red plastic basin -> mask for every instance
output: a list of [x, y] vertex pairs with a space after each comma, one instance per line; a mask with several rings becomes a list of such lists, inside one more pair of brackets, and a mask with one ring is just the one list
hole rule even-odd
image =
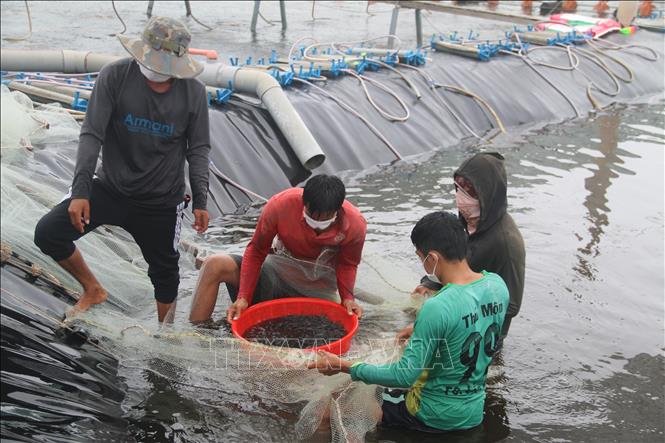
[[291, 315], [323, 315], [332, 321], [342, 325], [347, 334], [339, 340], [321, 346], [306, 348], [311, 351], [322, 350], [339, 355], [346, 353], [350, 348], [351, 340], [358, 328], [358, 319], [356, 315], [349, 315], [346, 309], [340, 304], [326, 300], [303, 297], [296, 298], [283, 298], [259, 303], [248, 308], [241, 314], [240, 318], [232, 322], [232, 331], [235, 336], [244, 340], [244, 335], [247, 330], [261, 322]]

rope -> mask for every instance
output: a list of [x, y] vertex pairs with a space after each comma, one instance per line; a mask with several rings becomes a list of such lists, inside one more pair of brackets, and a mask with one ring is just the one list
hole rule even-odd
[[642, 45], [629, 44], [627, 45], [619, 45], [613, 42], [596, 38], [592, 40], [586, 41], [590, 46], [595, 48], [600, 51], [602, 49], [598, 47], [599, 42], [606, 46], [605, 50], [625, 50], [633, 48], [645, 50], [650, 53], [653, 57], [648, 57], [642, 54], [632, 51], [625, 51], [649, 61], [657, 61], [660, 57], [658, 53], [653, 49], [649, 47]]
[[[259, 9], [258, 14], [258, 16], [265, 21], [268, 25], [272, 26], [276, 25], [274, 24], [276, 23], [270, 20], [269, 20], [263, 16]], [[275, 22], [281, 22], [281, 20], [279, 20]]]
[[306, 40], [310, 40], [316, 43], [317, 41], [312, 37], [305, 36], [295, 41], [288, 52], [287, 63], [291, 62], [294, 49], [296, 49], [297, 45], [301, 42]]
[[111, 0], [112, 6], [115, 14], [118, 19], [122, 24], [123, 25], [123, 29], [120, 33], [110, 34], [108, 35], [113, 36], [126, 33], [127, 27], [124, 21], [119, 14], [116, 8], [114, 0]]
[[[617, 79], [616, 73], [612, 71], [602, 59], [590, 52], [580, 48], [573, 49], [570, 45], [564, 45], [560, 44], [557, 46], [535, 47], [528, 50], [523, 56], [527, 58], [532, 64], [548, 67], [552, 69], [568, 71], [578, 71], [584, 76], [588, 83], [587, 88], [587, 96], [595, 109], [600, 109], [598, 101], [594, 99], [590, 91], [594, 89], [608, 96], [614, 97], [620, 93], [621, 89], [620, 85]], [[580, 60], [579, 56], [586, 58], [601, 68], [609, 77], [614, 84], [615, 90], [610, 91], [602, 87], [593, 80], [580, 66]], [[570, 66], [555, 65], [548, 63], [540, 62], [529, 57], [529, 54], [535, 50], [563, 50], [569, 55]], [[632, 81], [631, 79], [621, 79], [627, 82]], [[632, 77], [632, 71], [630, 73]]]
[[[579, 59], [576, 54], [571, 51], [571, 47], [567, 45], [561, 45], [561, 47], [545, 46], [538, 46], [530, 48], [529, 50], [525, 52], [524, 56], [528, 58], [534, 65], [549, 67], [553, 69], [561, 70], [572, 71], [578, 68], [579, 64]], [[533, 52], [539, 50], [550, 50], [553, 49], [561, 49], [566, 51], [569, 57], [570, 65], [568, 66], [563, 66], [547, 63], [532, 59], [530, 55]]]
[[210, 161], [209, 165], [212, 172], [219, 178], [231, 185], [235, 187], [247, 195], [266, 202], [268, 201], [268, 199], [244, 187], [231, 179], [222, 172]]
[[417, 99], [421, 99], [421, 93], [413, 82], [406, 76], [401, 72], [388, 64], [379, 60], [372, 59], [370, 62], [375, 63], [399, 75], [404, 81], [407, 85], [414, 93]]
[[32, 34], [32, 25], [31, 14], [29, 6], [27, 0], [24, 1], [25, 5], [27, 14], [29, 29], [29, 31], [27, 35], [20, 37], [6, 37], [5, 40], [10, 41], [19, 41], [26, 40], [30, 38]]
[[406, 64], [398, 63], [398, 65], [403, 67], [417, 71], [424, 79], [427, 84], [429, 85], [430, 89], [437, 100], [467, 131], [475, 137], [484, 142], [487, 141], [470, 128], [464, 121], [440, 95], [436, 90], [436, 83], [434, 80], [427, 72], [420, 68]]
[[[586, 54], [590, 57], [596, 57], [606, 70], [619, 79], [625, 83], [629, 83], [633, 81], [635, 77], [635, 73], [626, 63], [619, 59], [610, 55], [606, 54], [601, 51], [593, 51], [597, 54], [593, 54], [592, 52], [582, 48], [576, 48], [576, 51]], [[610, 69], [608, 65], [598, 57], [601, 55], [606, 58], [612, 61], [622, 67], [628, 75], [627, 79], [620, 76], [614, 71]]]
[[295, 77], [294, 80], [295, 81], [308, 85], [312, 87], [334, 101], [344, 109], [348, 111], [365, 123], [368, 128], [378, 137], [399, 160], [403, 159], [402, 155], [395, 148], [378, 129], [356, 110], [342, 100], [329, 93], [324, 89], [308, 81]]
[[[390, 121], [404, 122], [410, 117], [410, 112], [407, 106], [401, 98], [396, 93], [386, 86], [377, 81], [362, 75], [356, 73], [355, 71], [347, 69], [340, 70], [351, 75], [358, 79], [364, 91], [366, 97], [372, 106], [385, 118]], [[391, 114], [379, 106], [373, 99], [367, 87], [366, 82], [373, 84], [393, 97], [397, 101], [404, 111], [405, 115], [400, 117], [396, 115]]]
[[476, 94], [472, 92], [458, 87], [453, 85], [445, 85], [436, 83], [434, 86], [438, 88], [438, 87], [442, 87], [447, 90], [471, 97], [476, 100], [482, 105], [490, 112], [497, 124], [498, 128], [502, 134], [506, 132], [505, 128], [500, 118], [488, 102], [481, 97]]
[[542, 78], [560, 94], [570, 105], [573, 109], [577, 117], [582, 117], [582, 115], [575, 105], [573, 101], [558, 87], [536, 68], [533, 63], [529, 60], [527, 56], [528, 54], [525, 50], [518, 33], [515, 33], [517, 41], [520, 47], [518, 55], [511, 51], [501, 50], [500, 52], [504, 53], [518, 57], [522, 60], [538, 75]]
[[401, 288], [400, 288], [388, 281], [386, 277], [375, 267], [368, 261], [364, 259], [362, 259], [363, 264], [364, 263], [374, 271], [379, 277], [382, 281], [392, 288], [398, 292], [406, 294], [409, 294], [413, 291], [407, 291]]
[[213, 28], [205, 24], [200, 21], [192, 14], [191, 9], [190, 2], [187, 0], [185, 2], [187, 17], [191, 17], [194, 21], [203, 27], [210, 31], [214, 29]]
[[38, 265], [19, 257], [19, 255], [12, 251], [11, 247], [2, 241], [1, 246], [1, 254], [0, 261], [3, 265], [7, 263], [30, 275], [34, 278], [40, 278], [61, 291], [72, 300], [77, 301], [78, 299], [78, 293], [66, 289], [60, 281], [52, 274], [46, 271]]

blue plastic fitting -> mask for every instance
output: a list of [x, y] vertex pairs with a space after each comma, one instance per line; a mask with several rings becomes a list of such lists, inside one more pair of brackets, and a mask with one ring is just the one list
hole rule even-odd
[[80, 98], [80, 93], [81, 92], [78, 91], [74, 92], [74, 96], [73, 100], [71, 104], [72, 108], [76, 110], [85, 112], [87, 109], [88, 101], [84, 99]]

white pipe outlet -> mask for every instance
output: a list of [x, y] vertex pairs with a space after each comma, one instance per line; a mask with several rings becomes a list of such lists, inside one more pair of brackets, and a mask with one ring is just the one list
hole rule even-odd
[[320, 166], [325, 160], [325, 155], [298, 113], [291, 104], [278, 81], [267, 72], [251, 69], [246, 69], [220, 64], [206, 64], [198, 78], [208, 86], [223, 88], [228, 88], [230, 81], [233, 90], [243, 93], [249, 93], [257, 96], [267, 109], [289, 143], [297, 157], [306, 169], [311, 170]]

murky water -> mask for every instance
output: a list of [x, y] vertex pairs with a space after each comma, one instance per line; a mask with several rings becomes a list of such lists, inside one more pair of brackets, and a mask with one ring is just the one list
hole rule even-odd
[[[505, 154], [509, 181], [509, 209], [523, 233], [527, 249], [526, 285], [522, 311], [514, 321], [497, 366], [490, 373], [485, 422], [480, 430], [450, 435], [451, 441], [496, 441], [506, 438], [524, 441], [663, 441], [665, 370], [663, 316], [664, 213], [663, 186], [665, 167], [665, 101], [656, 101], [648, 105], [618, 106], [591, 117], [497, 138], [490, 148]], [[389, 338], [412, 319], [407, 298], [423, 271], [408, 238], [415, 221], [430, 211], [454, 209], [452, 173], [463, 160], [481, 148], [469, 144], [445, 148], [435, 154], [367, 171], [345, 174], [349, 199], [361, 209], [368, 222], [368, 236], [357, 284], [381, 295], [387, 301], [381, 306], [367, 306], [357, 337], [358, 343], [373, 337]], [[286, 405], [240, 389], [232, 383], [220, 385], [189, 383], [183, 368], [155, 359], [138, 363], [123, 362], [119, 370], [127, 385], [124, 419], [129, 423], [128, 438], [145, 441], [289, 441], [302, 404]], [[315, 33], [320, 40], [338, 39], [339, 29], [329, 24], [343, 16], [347, 41], [387, 32], [390, 6], [373, 4], [374, 15], [365, 15], [364, 5], [317, 2], [316, 21], [311, 21], [311, 1], [289, 4], [290, 29], [283, 34], [277, 26], [259, 22], [260, 34], [252, 37], [248, 32], [251, 4], [225, 9], [192, 1], [193, 13], [218, 29], [210, 35], [191, 23], [198, 46], [217, 49], [224, 55], [268, 54], [273, 46], [284, 53], [297, 38]], [[82, 7], [82, 2], [32, 2], [34, 37], [27, 43], [3, 43], [3, 47], [65, 47], [123, 53], [111, 33], [121, 29], [108, 2]], [[243, 252], [252, 219], [238, 229], [218, 219], [208, 234], [195, 240], [213, 252]], [[181, 259], [182, 284], [176, 324], [184, 326], [197, 276], [192, 256]], [[2, 36], [22, 34], [26, 25], [21, 2], [2, 2]], [[464, 19], [454, 22], [433, 14], [424, 23], [426, 33], [445, 28], [490, 30], [495, 24]], [[138, 32], [144, 23], [145, 2], [116, 2], [131, 31]], [[368, 434], [367, 441], [424, 441], [423, 435], [381, 430]], [[155, 14], [185, 15], [183, 2], [156, 2]], [[146, 325], [155, 322], [151, 299], [136, 313], [136, 320]], [[62, 7], [74, 19], [68, 32], [49, 32], [62, 18]], [[276, 5], [266, 3], [264, 14], [273, 20], [279, 14]], [[228, 303], [222, 292], [215, 315], [220, 318]], [[402, 13], [398, 30], [413, 19]], [[312, 440], [327, 441], [330, 435], [321, 431]], [[415, 36], [405, 31], [405, 41], [412, 43]]]
[[[662, 101], [648, 105], [620, 106], [589, 118], [541, 128], [524, 135], [497, 139], [492, 147], [505, 155], [509, 179], [509, 208], [521, 230], [527, 246], [526, 288], [521, 314], [515, 319], [498, 364], [490, 372], [485, 422], [480, 430], [451, 435], [453, 441], [497, 441], [505, 438], [542, 441], [573, 440], [662, 441], [665, 364], [663, 336], [663, 176], [665, 156], [664, 105]], [[368, 221], [368, 235], [357, 285], [379, 292], [386, 298], [386, 306], [367, 306], [357, 338], [360, 343], [370, 337], [390, 337], [413, 317], [404, 309], [406, 297], [423, 271], [408, 237], [418, 218], [431, 211], [454, 209], [452, 173], [461, 162], [479, 149], [470, 145], [445, 148], [432, 156], [348, 176], [348, 198], [362, 210]], [[131, 394], [126, 402], [136, 416], [136, 426], [141, 429], [151, 423], [173, 437], [169, 424], [177, 419], [187, 432], [185, 440], [204, 441], [212, 439], [289, 440], [301, 405], [261, 404], [261, 399], [232, 391], [232, 387], [220, 386], [201, 391], [169, 381], [149, 371], [125, 369]], [[229, 246], [228, 234], [213, 228], [205, 246], [218, 251], [242, 249], [247, 239]], [[379, 430], [367, 436], [368, 441], [423, 441], [423, 435]], [[192, 297], [185, 294], [180, 300], [180, 318], [184, 320]], [[190, 293], [196, 270], [185, 271], [185, 293]], [[221, 316], [229, 300], [219, 302], [216, 316]], [[316, 434], [315, 441], [327, 441], [327, 433]], [[138, 433], [147, 441], [159, 438]]]

